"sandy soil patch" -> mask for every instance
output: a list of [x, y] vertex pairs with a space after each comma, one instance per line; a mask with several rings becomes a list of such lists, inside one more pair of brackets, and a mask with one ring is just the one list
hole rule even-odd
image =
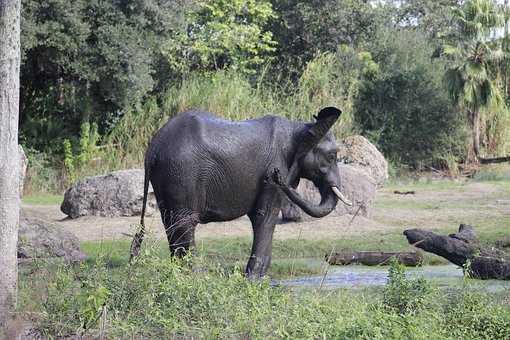
[[[483, 183], [471, 183], [459, 188], [434, 191], [426, 189], [416, 191], [416, 195], [401, 196], [393, 194], [391, 190], [385, 188], [379, 192], [377, 199], [379, 206], [374, 207], [371, 220], [357, 215], [353, 220], [351, 215], [334, 216], [297, 223], [289, 223], [277, 225], [275, 235], [276, 239], [302, 238], [309, 239], [341, 238], [353, 235], [369, 235], [375, 232], [384, 232], [404, 229], [408, 227], [435, 228], [454, 228], [460, 223], [510, 217], [510, 204], [500, 204], [501, 200], [507, 196], [510, 201], [510, 194], [497, 184]], [[66, 217], [57, 206], [23, 205], [24, 210], [31, 215], [54, 223], [74, 233], [81, 241], [127, 239], [134, 233], [139, 222], [139, 217], [128, 217], [108, 218], [87, 216], [72, 220]], [[213, 237], [221, 237], [252, 236], [251, 225], [247, 217], [243, 217], [234, 221], [201, 225], [197, 226], [196, 235], [197, 239]], [[152, 235], [158, 238], [165, 238], [164, 229], [158, 213], [146, 219], [147, 228]]]

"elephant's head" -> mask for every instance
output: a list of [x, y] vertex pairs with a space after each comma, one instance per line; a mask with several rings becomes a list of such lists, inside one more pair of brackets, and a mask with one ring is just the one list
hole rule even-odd
[[[321, 217], [325, 216], [334, 210], [339, 199], [348, 206], [352, 204], [340, 193], [340, 178], [337, 163], [337, 145], [334, 136], [329, 130], [337, 120], [342, 112], [338, 109], [333, 107], [328, 107], [321, 110], [316, 117], [316, 123], [308, 124], [299, 136], [297, 142], [298, 144], [296, 153], [287, 180], [280, 186], [290, 200], [300, 207], [306, 213], [314, 217]], [[299, 182], [299, 178], [305, 178], [313, 182], [319, 191], [321, 196], [321, 202], [317, 205], [312, 204], [304, 199], [294, 190], [290, 187], [296, 187]]]

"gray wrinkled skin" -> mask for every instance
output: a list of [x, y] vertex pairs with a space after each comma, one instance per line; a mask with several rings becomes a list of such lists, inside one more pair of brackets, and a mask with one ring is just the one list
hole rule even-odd
[[[341, 114], [337, 108], [325, 108], [319, 113], [316, 123], [293, 122], [281, 117], [271, 116], [250, 120], [234, 122], [223, 120], [209, 113], [194, 111], [184, 112], [169, 120], [155, 135], [148, 148], [145, 161], [146, 178], [145, 188], [152, 184], [172, 254], [181, 256], [194, 246], [195, 225], [218, 221], [229, 221], [247, 214], [252, 223], [254, 236], [251, 254], [246, 270], [247, 277], [256, 278], [264, 275], [270, 263], [274, 228], [284, 195], [313, 217], [322, 217], [333, 211], [338, 199], [331, 189], [332, 186], [341, 187], [336, 158], [337, 146], [334, 137], [328, 131]], [[321, 202], [315, 205], [305, 200], [295, 190], [300, 178], [306, 178], [312, 181], [320, 192]], [[142, 210], [142, 230], [133, 241], [131, 255], [136, 256], [143, 237], [143, 220], [144, 210]]]
[[[353, 204], [349, 206], [342, 204], [338, 204], [333, 213], [337, 215], [343, 215], [347, 214], [371, 218], [373, 204], [376, 196], [377, 186], [374, 180], [366, 174], [363, 170], [356, 166], [343, 164], [339, 162], [338, 164], [340, 180], [340, 184], [339, 189]], [[308, 216], [302, 216], [301, 210], [294, 204], [284, 199], [282, 206], [282, 219], [284, 222], [295, 221], [309, 221], [314, 219]], [[299, 184], [297, 190], [303, 197], [312, 202], [316, 202], [321, 199], [312, 182], [303, 179]]]

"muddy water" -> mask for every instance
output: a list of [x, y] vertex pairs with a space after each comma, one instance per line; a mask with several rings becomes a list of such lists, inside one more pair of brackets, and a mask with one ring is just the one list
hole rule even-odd
[[[316, 288], [321, 286], [327, 288], [363, 288], [373, 286], [382, 286], [386, 284], [388, 275], [388, 267], [347, 266], [331, 266], [326, 275], [297, 278], [279, 281], [278, 283], [287, 286]], [[510, 290], [510, 281], [486, 280], [466, 280], [463, 275], [462, 269], [453, 265], [439, 265], [435, 266], [425, 266], [407, 269], [406, 274], [410, 278], [423, 277], [433, 282], [440, 287], [460, 287], [463, 285], [467, 285], [475, 289], [481, 289], [490, 292], [498, 292]]]

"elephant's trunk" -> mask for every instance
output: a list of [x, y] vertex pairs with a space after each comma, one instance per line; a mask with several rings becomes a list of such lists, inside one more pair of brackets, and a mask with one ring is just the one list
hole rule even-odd
[[304, 199], [293, 189], [287, 186], [283, 186], [282, 189], [283, 191], [293, 203], [300, 207], [305, 213], [313, 217], [320, 218], [325, 216], [332, 212], [335, 208], [338, 201], [337, 196], [331, 187], [320, 187], [319, 189], [321, 196], [321, 201], [317, 206], [308, 201]]

